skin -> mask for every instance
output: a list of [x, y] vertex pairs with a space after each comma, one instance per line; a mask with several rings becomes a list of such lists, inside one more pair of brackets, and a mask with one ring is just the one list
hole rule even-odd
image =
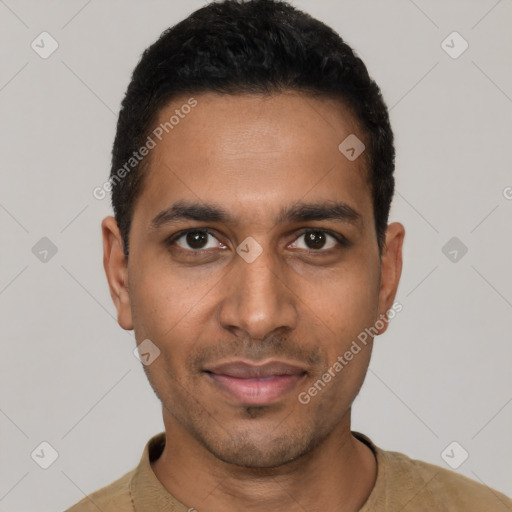
[[[298, 394], [309, 389], [362, 332], [392, 307], [401, 274], [404, 228], [399, 222], [388, 225], [384, 253], [379, 257], [365, 154], [351, 162], [337, 148], [350, 133], [366, 140], [350, 111], [338, 102], [287, 92], [269, 96], [196, 94], [197, 105], [152, 151], [150, 165], [142, 193], [136, 201], [130, 233], [130, 255], [127, 261], [123, 254], [122, 239], [113, 216], [102, 221], [105, 270], [121, 328], [134, 330], [137, 343], [149, 338], [162, 352], [144, 371], [162, 404], [167, 443], [161, 456], [151, 467], [166, 489], [187, 506], [214, 512], [284, 510], [358, 511], [369, 495], [376, 480], [376, 461], [370, 449], [350, 434], [350, 408], [363, 382], [370, 358], [373, 339], [305, 406], [298, 401]], [[297, 363], [307, 372], [296, 388], [266, 406], [249, 407], [222, 393], [201, 369], [229, 358], [244, 358], [259, 363], [273, 358]], [[183, 220], [157, 229], [150, 227], [153, 217], [179, 200], [218, 204], [228, 211], [236, 222]], [[361, 215], [358, 221], [319, 220], [275, 222], [278, 211], [296, 202], [328, 203], [342, 200]], [[169, 236], [188, 228], [209, 229], [213, 233], [200, 253], [182, 237], [166, 245]], [[264, 251], [250, 264], [238, 255], [235, 249], [250, 235]], [[340, 245], [335, 238], [319, 236], [326, 244], [310, 247], [303, 230], [328, 230], [349, 240], [349, 246]], [[177, 98], [160, 112], [159, 122], [167, 120], [188, 98]]]

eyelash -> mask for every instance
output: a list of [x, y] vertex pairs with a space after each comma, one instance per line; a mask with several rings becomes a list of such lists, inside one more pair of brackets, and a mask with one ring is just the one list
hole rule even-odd
[[[347, 248], [351, 246], [351, 242], [341, 234], [324, 229], [319, 229], [305, 228], [299, 232], [294, 242], [300, 237], [309, 233], [322, 233], [333, 237], [338, 243], [340, 247]], [[205, 233], [217, 239], [214, 233], [207, 228], [190, 228], [192, 229], [183, 230], [172, 235], [165, 240], [165, 246], [172, 247], [177, 240], [189, 233], [200, 232]], [[178, 246], [178, 250], [182, 250], [188, 253], [201, 255], [201, 253], [212, 249], [184, 249]], [[328, 253], [335, 248], [331, 248], [329, 249], [309, 249], [310, 252], [315, 253]]]

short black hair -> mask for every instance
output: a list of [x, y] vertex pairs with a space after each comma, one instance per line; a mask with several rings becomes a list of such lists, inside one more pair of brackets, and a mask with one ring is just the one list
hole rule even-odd
[[[282, 0], [222, 0], [198, 9], [185, 19], [162, 33], [159, 39], [144, 51], [134, 71], [121, 106], [113, 148], [110, 181], [114, 214], [122, 236], [125, 256], [129, 255], [129, 233], [135, 203], [141, 192], [148, 158], [134, 160], [134, 155], [146, 142], [161, 109], [177, 96], [213, 92], [224, 94], [270, 94], [288, 91], [299, 91], [315, 97], [336, 98], [353, 113], [365, 139], [369, 186], [371, 190], [379, 253], [384, 245], [389, 213], [394, 190], [394, 170], [395, 150], [388, 112], [379, 88], [369, 75], [364, 63], [333, 29]], [[125, 164], [130, 161], [132, 169]]]

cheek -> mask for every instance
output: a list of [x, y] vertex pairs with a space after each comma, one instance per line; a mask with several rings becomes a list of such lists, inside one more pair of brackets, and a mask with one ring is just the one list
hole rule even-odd
[[301, 293], [306, 307], [302, 309], [306, 317], [313, 315], [317, 317], [325, 329], [325, 333], [331, 340], [335, 340], [336, 349], [340, 350], [363, 330], [374, 322], [378, 312], [378, 277], [377, 268], [361, 258], [355, 257], [344, 265], [318, 276], [318, 279], [313, 279], [302, 289]]
[[174, 337], [176, 332], [194, 332], [191, 328], [195, 324], [197, 329], [198, 315], [204, 315], [208, 307], [209, 297], [214, 288], [220, 284], [219, 279], [222, 279], [222, 272], [214, 275], [190, 270], [173, 268], [160, 259], [147, 262], [143, 262], [139, 265], [134, 263], [134, 267], [141, 269], [132, 277], [133, 285], [129, 288], [134, 320], [135, 331], [149, 338], [153, 337], [162, 341], [170, 337]]

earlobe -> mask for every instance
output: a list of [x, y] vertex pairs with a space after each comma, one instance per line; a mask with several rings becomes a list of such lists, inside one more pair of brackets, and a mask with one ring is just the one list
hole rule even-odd
[[111, 296], [117, 311], [118, 323], [124, 329], [129, 330], [133, 329], [130, 301], [128, 282], [128, 272], [127, 261], [123, 249], [123, 240], [118, 226], [114, 217], [108, 216], [102, 222], [103, 252], [103, 263], [110, 291]]
[[[386, 315], [387, 311], [391, 309], [395, 298], [401, 275], [402, 269], [402, 249], [405, 232], [405, 227], [401, 224], [396, 222], [389, 225], [386, 231], [386, 243], [382, 253], [381, 266], [381, 280], [379, 294], [379, 315]], [[379, 330], [378, 334], [384, 333], [387, 328], [388, 322], [384, 322], [385, 324], [383, 328]]]

